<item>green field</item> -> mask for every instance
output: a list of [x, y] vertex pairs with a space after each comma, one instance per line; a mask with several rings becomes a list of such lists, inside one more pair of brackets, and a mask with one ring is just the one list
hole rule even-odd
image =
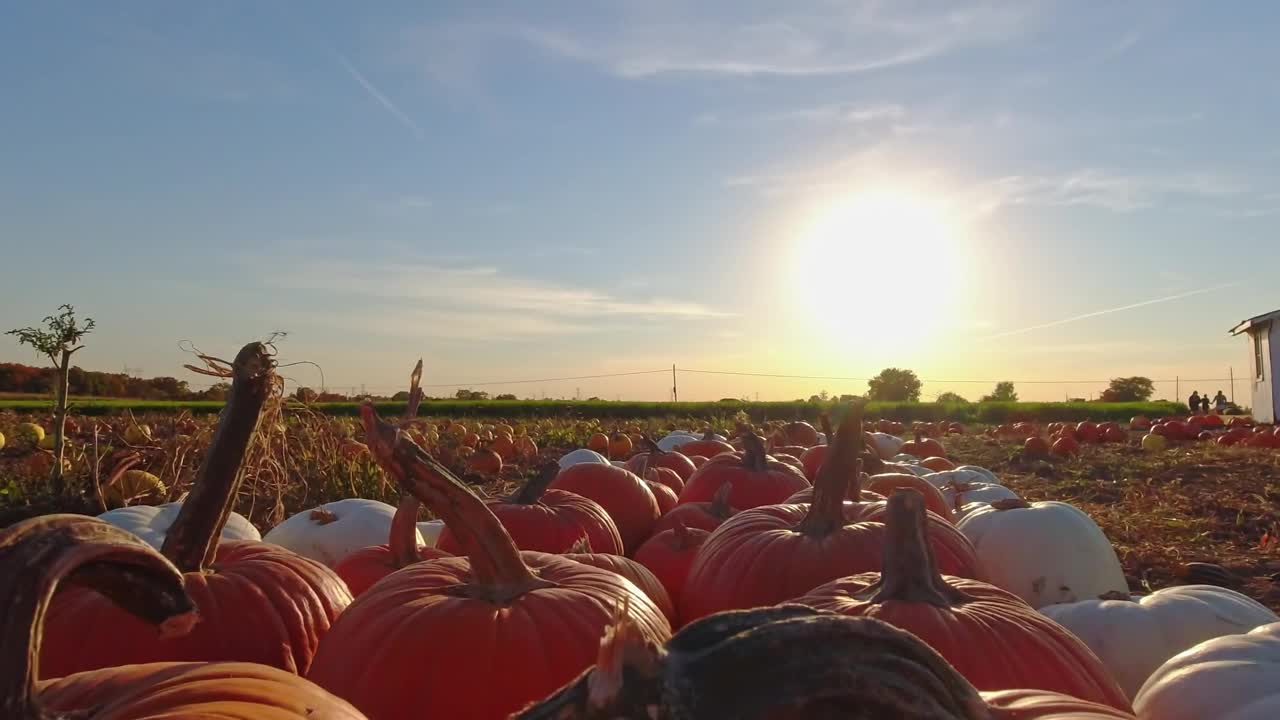
[[[841, 409], [833, 403], [786, 402], [679, 402], [545, 401], [466, 401], [440, 400], [423, 402], [419, 413], [425, 416], [480, 417], [572, 417], [622, 419], [664, 417], [710, 418], [731, 416], [741, 411], [757, 421], [796, 418], [814, 420], [824, 410], [833, 408], [837, 417]], [[995, 423], [1017, 420], [1062, 421], [1097, 420], [1127, 420], [1136, 414], [1158, 417], [1187, 413], [1184, 405], [1170, 402], [1108, 403], [1037, 403], [1033, 402], [960, 404], [873, 402], [867, 408], [868, 417], [912, 421], [954, 420], [964, 422]], [[135, 413], [149, 412], [206, 414], [218, 412], [223, 404], [215, 401], [155, 401], [128, 399], [87, 399], [72, 402], [72, 412], [81, 415], [114, 415], [129, 410]], [[0, 400], [0, 410], [8, 409], [21, 413], [46, 412], [51, 404], [46, 400]], [[357, 415], [360, 402], [316, 403], [313, 408], [330, 415]], [[377, 407], [382, 414], [398, 414], [405, 406], [400, 402], [377, 402]]]

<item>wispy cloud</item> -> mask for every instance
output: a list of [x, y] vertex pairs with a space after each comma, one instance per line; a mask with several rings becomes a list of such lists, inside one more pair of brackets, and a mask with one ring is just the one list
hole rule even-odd
[[1013, 175], [998, 178], [987, 184], [984, 191], [993, 207], [1005, 205], [1092, 206], [1123, 212], [1151, 207], [1171, 198], [1186, 197], [1221, 199], [1246, 193], [1250, 189], [1244, 183], [1229, 177], [1208, 173], [1151, 174], [1127, 173], [1095, 168], [1089, 168], [1058, 175], [1043, 175], [1035, 176]]
[[1002, 332], [986, 336], [981, 340], [993, 340], [1031, 332], [1077, 322], [1097, 317], [1145, 307], [1152, 305], [1180, 300], [1196, 296], [1219, 291], [1238, 286], [1241, 282], [1232, 282], [1151, 299], [1116, 307], [1105, 309], [1017, 329]]
[[384, 93], [370, 81], [344, 55], [336, 54], [337, 59], [346, 72], [363, 88], [368, 95], [390, 113], [407, 128], [413, 132], [416, 138], [422, 139], [425, 134], [421, 127], [404, 112]]

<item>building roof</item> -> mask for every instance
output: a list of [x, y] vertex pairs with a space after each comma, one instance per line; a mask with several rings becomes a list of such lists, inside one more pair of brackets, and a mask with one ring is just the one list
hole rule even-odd
[[1276, 310], [1271, 312], [1253, 317], [1243, 321], [1238, 324], [1229, 331], [1231, 335], [1237, 335], [1241, 333], [1246, 332], [1257, 326], [1265, 324], [1272, 320], [1280, 318], [1280, 310]]

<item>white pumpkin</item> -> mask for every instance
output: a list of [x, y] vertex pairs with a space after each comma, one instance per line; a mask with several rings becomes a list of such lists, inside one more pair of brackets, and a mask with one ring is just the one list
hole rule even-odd
[[913, 455], [904, 453], [898, 453], [887, 460], [890, 462], [911, 465], [918, 465], [921, 458], [919, 458]]
[[703, 435], [685, 431], [673, 431], [656, 442], [659, 448], [666, 452], [674, 451], [679, 446], [691, 441], [701, 439]]
[[[155, 506], [140, 505], [124, 507], [110, 510], [98, 516], [103, 521], [134, 534], [159, 551], [162, 547], [166, 534], [178, 515], [183, 501], [178, 501]], [[262, 539], [258, 530], [242, 515], [231, 512], [219, 538], [223, 541], [245, 540], [258, 541]]]
[[[1018, 500], [1019, 496], [1011, 490], [1001, 485], [979, 482], [957, 482], [953, 481], [944, 484], [939, 488], [950, 507], [958, 514], [963, 510], [965, 515], [977, 508], [965, 508], [970, 505], [990, 504], [1002, 500]], [[959, 517], [953, 515], [953, 520], [958, 522]], [[924, 479], [932, 481], [931, 477], [926, 475]]]
[[611, 460], [610, 462], [613, 466], [621, 468], [626, 468], [626, 462], [621, 460]]
[[1259, 626], [1279, 622], [1280, 617], [1261, 604], [1235, 591], [1210, 585], [1189, 585], [1163, 589], [1146, 596], [1119, 595], [1113, 598], [1084, 600], [1079, 602], [1046, 606], [1041, 612], [1073, 632], [1093, 650], [1108, 668], [1126, 693], [1132, 699], [1150, 675], [1172, 657], [1200, 643], [1217, 637], [1246, 633]]
[[963, 465], [955, 468], [955, 472], [969, 473], [979, 475], [986, 478], [980, 481], [999, 485], [1003, 484], [994, 472], [984, 467], [973, 465]]
[[979, 483], [997, 485], [1003, 485], [988, 470], [984, 473], [976, 471], [974, 466], [967, 466], [955, 469], [931, 473], [923, 477], [940, 490], [949, 483]]
[[435, 547], [438, 543], [439, 537], [445, 526], [444, 520], [436, 520], [418, 522], [417, 527], [425, 545], [429, 547]]
[[[282, 546], [300, 555], [315, 560], [331, 567], [355, 550], [386, 543], [396, 507], [379, 501], [360, 498], [347, 498], [297, 513], [275, 527], [264, 536], [263, 541]], [[421, 537], [415, 530], [416, 542], [422, 543]]]
[[1127, 592], [1128, 588], [1120, 563], [1110, 542], [1088, 515], [1071, 505], [1054, 501], [1029, 503], [1019, 500], [1006, 500], [971, 510], [956, 526], [974, 545], [992, 583], [1019, 596], [1034, 607], [1099, 597], [1109, 592]]
[[1280, 717], [1280, 623], [1273, 623], [1255, 629], [1246, 634], [1225, 636], [1206, 641], [1177, 655], [1156, 669], [1138, 692], [1133, 703], [1137, 716], [1142, 720], [1271, 720]]
[[902, 438], [887, 433], [879, 432], [869, 432], [867, 434], [873, 442], [876, 451], [880, 458], [888, 461], [898, 455], [905, 442]]
[[609, 460], [599, 453], [589, 449], [582, 448], [571, 451], [562, 456], [558, 462], [561, 469], [582, 463], [611, 464]]

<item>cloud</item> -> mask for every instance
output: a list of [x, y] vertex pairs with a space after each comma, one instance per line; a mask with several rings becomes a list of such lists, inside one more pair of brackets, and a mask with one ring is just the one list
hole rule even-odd
[[697, 303], [665, 298], [634, 299], [621, 297], [601, 291], [530, 280], [491, 267], [477, 266], [452, 268], [418, 262], [368, 262], [319, 259], [284, 265], [259, 260], [260, 267], [273, 267], [271, 281], [275, 287], [297, 291], [322, 291], [328, 295], [347, 296], [343, 305], [358, 305], [369, 309], [335, 318], [330, 312], [299, 312], [298, 317], [313, 317], [322, 322], [348, 322], [353, 329], [364, 328], [383, 334], [403, 333], [460, 339], [501, 339], [579, 333], [597, 330], [602, 319], [624, 317], [632, 320], [693, 321], [728, 317], [732, 315]]
[[1074, 206], [1093, 206], [1121, 212], [1126, 212], [1152, 207], [1172, 198], [1191, 197], [1218, 199], [1241, 195], [1249, 191], [1248, 186], [1231, 178], [1207, 173], [1153, 174], [1130, 174], [1103, 169], [1089, 168], [1058, 175], [1041, 175], [1035, 176], [1013, 175], [998, 178], [988, 183], [979, 194], [987, 196], [986, 205], [991, 208], [1008, 205]]
[[1038, 16], [1040, 2], [887, 3], [876, 0], [797, 6], [753, 0], [686, 3], [646, 0], [627, 0], [590, 7], [577, 15], [571, 24], [528, 17], [499, 22], [457, 21], [413, 28], [402, 34], [406, 57], [413, 58], [434, 79], [455, 84], [457, 73], [475, 72], [483, 54], [478, 48], [497, 53], [518, 43], [558, 58], [592, 65], [621, 78], [642, 78], [675, 73], [727, 76], [808, 76], [856, 74], [922, 61], [962, 47], [997, 43], [1024, 32]]
[[337, 59], [344, 69], [365, 91], [371, 98], [385, 109], [402, 124], [413, 132], [416, 138], [421, 139], [425, 136], [424, 131], [385, 94], [372, 83], [344, 56], [340, 54], [336, 54]]

